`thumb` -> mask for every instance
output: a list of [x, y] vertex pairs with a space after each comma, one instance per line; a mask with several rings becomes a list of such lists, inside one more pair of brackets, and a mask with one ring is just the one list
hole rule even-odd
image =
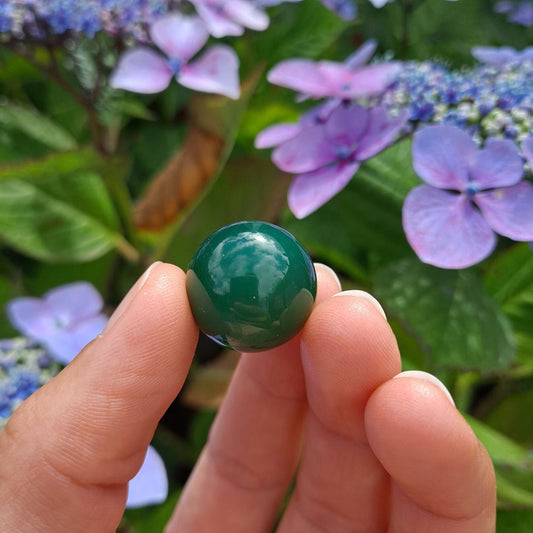
[[183, 271], [171, 265], [158, 263], [153, 265], [136, 283], [110, 320], [103, 334], [87, 346], [61, 373], [24, 402], [11, 418], [0, 436], [0, 520], [4, 531], [70, 531], [115, 531], [123, 514], [127, 493], [127, 484], [141, 466], [146, 450], [159, 420], [182, 386], [193, 356], [198, 334], [187, 301]]

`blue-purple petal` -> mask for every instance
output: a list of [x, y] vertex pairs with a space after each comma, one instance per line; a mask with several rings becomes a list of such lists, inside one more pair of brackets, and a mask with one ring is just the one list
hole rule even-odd
[[369, 117], [369, 125], [355, 153], [358, 160], [362, 161], [374, 156], [391, 144], [408, 121], [410, 112], [406, 109], [401, 112], [397, 117], [390, 117], [387, 113], [386, 109], [382, 107], [375, 107], [370, 110]]
[[276, 146], [293, 138], [301, 131], [303, 127], [300, 123], [279, 123], [266, 128], [257, 135], [254, 142], [254, 146], [259, 149], [264, 148], [270, 148]]
[[123, 89], [134, 92], [148, 94], [160, 92], [168, 87], [173, 75], [172, 70], [164, 57], [150, 49], [144, 47], [140, 47], [125, 52], [120, 58], [117, 66], [113, 72], [109, 82], [112, 87], [118, 89]]
[[367, 109], [359, 105], [353, 105], [349, 107], [339, 106], [331, 113], [324, 126], [325, 135], [330, 142], [334, 144], [336, 148], [349, 148], [351, 154], [365, 133], [369, 126], [370, 118], [370, 114]]
[[268, 26], [270, 21], [268, 16], [263, 9], [255, 5], [253, 1], [245, 0], [225, 0], [224, 8], [229, 17], [242, 26], [258, 31], [264, 31]]
[[66, 326], [70, 326], [83, 319], [98, 314], [102, 310], [104, 303], [100, 294], [91, 283], [81, 281], [60, 286], [48, 291], [43, 297], [50, 311], [58, 323]]
[[210, 93], [221, 94], [233, 99], [238, 99], [240, 95], [240, 87], [238, 71], [239, 67], [239, 60], [234, 50], [228, 46], [224, 45], [215, 45], [210, 48], [197, 59], [183, 67], [177, 77], [177, 81], [184, 86], [195, 90]]
[[291, 59], [280, 62], [276, 65], [268, 72], [267, 77], [268, 81], [273, 84], [292, 89], [310, 96], [317, 98], [328, 96], [324, 78], [316, 63], [310, 60], [304, 59]]
[[473, 199], [479, 207], [485, 219], [491, 228], [498, 233], [511, 239], [519, 241], [533, 241], [533, 184], [524, 181], [515, 185], [476, 194]]
[[46, 303], [42, 300], [38, 298], [28, 297], [22, 297], [11, 300], [7, 305], [6, 308], [7, 315], [13, 327], [25, 336], [35, 340], [41, 341], [57, 329], [54, 316]]
[[486, 143], [483, 149], [478, 151], [474, 160], [470, 168], [470, 178], [482, 189], [486, 189], [513, 185], [519, 182], [523, 175], [523, 163], [519, 153], [514, 142], [506, 139], [489, 139]]
[[313, 172], [299, 175], [292, 181], [288, 194], [288, 206], [297, 218], [304, 218], [319, 208], [342, 190], [347, 185], [354, 175], [359, 167], [358, 161], [347, 164], [333, 165], [328, 167], [322, 168]]
[[469, 167], [477, 154], [477, 146], [471, 137], [465, 132], [457, 127], [445, 125], [426, 126], [414, 135], [412, 152], [414, 169], [419, 176], [430, 185], [444, 189], [462, 190], [467, 186]]
[[147, 452], [143, 463], [139, 471], [135, 477], [129, 481], [126, 508], [136, 508], [163, 503], [167, 499], [168, 493], [168, 480], [164, 462], [152, 446], [148, 446]]
[[347, 98], [362, 98], [376, 96], [384, 92], [394, 78], [401, 70], [401, 63], [397, 62], [389, 62], [380, 64], [372, 65], [362, 68], [354, 72], [350, 78], [349, 85], [343, 92], [343, 96]]
[[150, 28], [150, 35], [153, 41], [168, 57], [186, 62], [198, 52], [202, 48], [209, 38], [209, 34], [204, 22], [198, 17], [194, 16], [185, 16], [179, 13], [175, 12], [157, 20]]
[[351, 70], [356, 70], [360, 68], [366, 64], [371, 58], [375, 52], [377, 45], [377, 41], [373, 39], [365, 42], [354, 52], [344, 61], [344, 65]]
[[206, 24], [209, 32], [214, 37], [219, 38], [227, 36], [241, 36], [244, 32], [244, 28], [239, 24], [229, 18], [225, 12], [224, 8], [220, 9], [220, 5], [217, 5], [207, 0], [190, 0], [195, 7], [198, 14]]
[[415, 252], [423, 262], [442, 268], [451, 269], [467, 268], [485, 259], [493, 250], [496, 244], [496, 236], [482, 216], [473, 206], [466, 195], [452, 193], [428, 186], [423, 185], [415, 188], [408, 194], [403, 206], [403, 226], [408, 241]]
[[272, 160], [280, 169], [294, 174], [310, 172], [327, 165], [336, 160], [337, 156], [336, 147], [327, 139], [323, 125], [316, 125], [303, 130], [293, 138], [279, 145], [272, 153]]
[[471, 52], [474, 58], [483, 63], [497, 66], [501, 66], [507, 63], [517, 60], [519, 55], [517, 51], [510, 47], [501, 47], [480, 46], [472, 48]]
[[42, 340], [42, 342], [50, 355], [59, 362], [66, 365], [72, 361], [84, 347], [97, 337], [103, 330], [108, 320], [107, 316], [103, 314], [98, 314], [82, 321], [70, 328], [58, 329]]

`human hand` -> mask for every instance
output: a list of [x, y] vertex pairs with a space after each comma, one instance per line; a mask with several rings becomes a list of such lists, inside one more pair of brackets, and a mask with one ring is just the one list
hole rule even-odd
[[[371, 297], [360, 293], [331, 297], [341, 289], [332, 271], [319, 265], [317, 304], [300, 337], [266, 353], [243, 356], [207, 443], [167, 528], [168, 532], [254, 533], [271, 531], [299, 462], [295, 487], [277, 533], [344, 532], [410, 532], [482, 533], [495, 531], [495, 480], [489, 456], [442, 390], [428, 380], [404, 376], [399, 380], [400, 358], [393, 333]], [[84, 349], [58, 376], [21, 404], [0, 436], [0, 523], [5, 532], [114, 531], [123, 515], [128, 482], [140, 467], [158, 421], [182, 387], [192, 360], [198, 334], [186, 297], [183, 271], [171, 265], [157, 263], [139, 280], [116, 311], [103, 334]]]

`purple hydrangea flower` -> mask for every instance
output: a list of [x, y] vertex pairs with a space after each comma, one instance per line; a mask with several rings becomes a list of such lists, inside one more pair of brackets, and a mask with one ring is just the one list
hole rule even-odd
[[501, 66], [510, 63], [521, 63], [527, 61], [533, 62], [533, 46], [529, 46], [520, 51], [518, 51], [510, 47], [474, 47], [472, 50], [472, 55], [480, 62], [490, 65]]
[[265, 30], [269, 24], [269, 17], [259, 5], [254, 5], [253, 1], [245, 0], [189, 0], [195, 7], [198, 14], [205, 23], [210, 34], [218, 38], [226, 36], [241, 36], [244, 32], [244, 27], [259, 31]]
[[[275, 124], [261, 131], [257, 136], [255, 140], [255, 148], [268, 148], [276, 146], [294, 137], [304, 129], [315, 124], [320, 124], [325, 122], [333, 110], [341, 104], [342, 98], [331, 98], [324, 103], [309, 110], [301, 116], [297, 123], [283, 123]], [[375, 40], [368, 40], [344, 61], [343, 65], [348, 69], [355, 71], [362, 68], [370, 59], [376, 50], [377, 44]], [[305, 95], [300, 95], [299, 99], [303, 100], [307, 98]]]
[[116, 68], [112, 74], [110, 81], [112, 87], [140, 93], [157, 93], [167, 88], [173, 77], [182, 85], [191, 89], [203, 92], [222, 94], [236, 100], [240, 94], [238, 74], [238, 57], [232, 49], [225, 45], [212, 46], [199, 58], [192, 62], [188, 62], [205, 44], [209, 36], [204, 23], [197, 17], [189, 17], [174, 13], [155, 22], [150, 28], [150, 34], [153, 41], [166, 55], [166, 57], [147, 47], [138, 47], [128, 51], [122, 55]]
[[403, 225], [408, 241], [422, 261], [442, 268], [459, 269], [474, 265], [490, 255], [496, 244], [495, 232], [517, 241], [529, 241], [533, 239], [533, 184], [522, 180], [523, 172], [523, 162], [513, 142], [503, 139], [489, 139], [481, 150], [467, 133], [454, 126], [440, 125], [426, 127], [415, 134], [413, 144], [413, 164], [416, 172], [428, 185], [418, 186], [408, 194], [403, 207]]
[[134, 478], [129, 481], [126, 508], [136, 508], [163, 503], [167, 499], [168, 493], [168, 482], [167, 475], [164, 463], [160, 456], [152, 446], [148, 446], [144, 461], [140, 469]]
[[350, 99], [374, 96], [381, 94], [401, 68], [399, 63], [393, 62], [364, 66], [373, 53], [375, 46], [372, 41], [363, 46], [344, 63], [329, 61], [315, 61], [304, 59], [291, 59], [280, 62], [269, 71], [267, 78], [271, 83], [292, 89], [312, 98], [327, 98]]
[[67, 365], [78, 353], [83, 347], [101, 333], [107, 321], [107, 316], [101, 313], [103, 306], [103, 301], [97, 290], [89, 282], [76, 282], [52, 289], [41, 298], [27, 297], [16, 298], [7, 304], [7, 314], [13, 326], [25, 336], [42, 344], [50, 354], [58, 361]]
[[343, 189], [352, 178], [363, 161], [372, 157], [389, 145], [408, 120], [407, 111], [392, 119], [383, 107], [367, 109], [359, 105], [348, 106], [341, 106], [334, 110], [324, 124], [317, 124], [302, 131], [293, 138], [280, 145], [274, 150], [272, 158], [278, 167], [287, 172], [298, 174], [291, 184], [288, 195], [289, 206], [297, 218], [302, 218], [313, 212]]

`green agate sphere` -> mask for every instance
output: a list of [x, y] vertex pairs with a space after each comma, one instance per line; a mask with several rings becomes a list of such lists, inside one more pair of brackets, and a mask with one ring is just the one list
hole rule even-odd
[[254, 352], [266, 350], [285, 343], [303, 327], [312, 310], [316, 294], [316, 275], [312, 261], [306, 251], [292, 235], [283, 229], [269, 223], [258, 221], [243, 221], [226, 226], [211, 234], [200, 246], [189, 265], [186, 278], [186, 288], [192, 312], [198, 326], [206, 335], [224, 346], [243, 352]]

